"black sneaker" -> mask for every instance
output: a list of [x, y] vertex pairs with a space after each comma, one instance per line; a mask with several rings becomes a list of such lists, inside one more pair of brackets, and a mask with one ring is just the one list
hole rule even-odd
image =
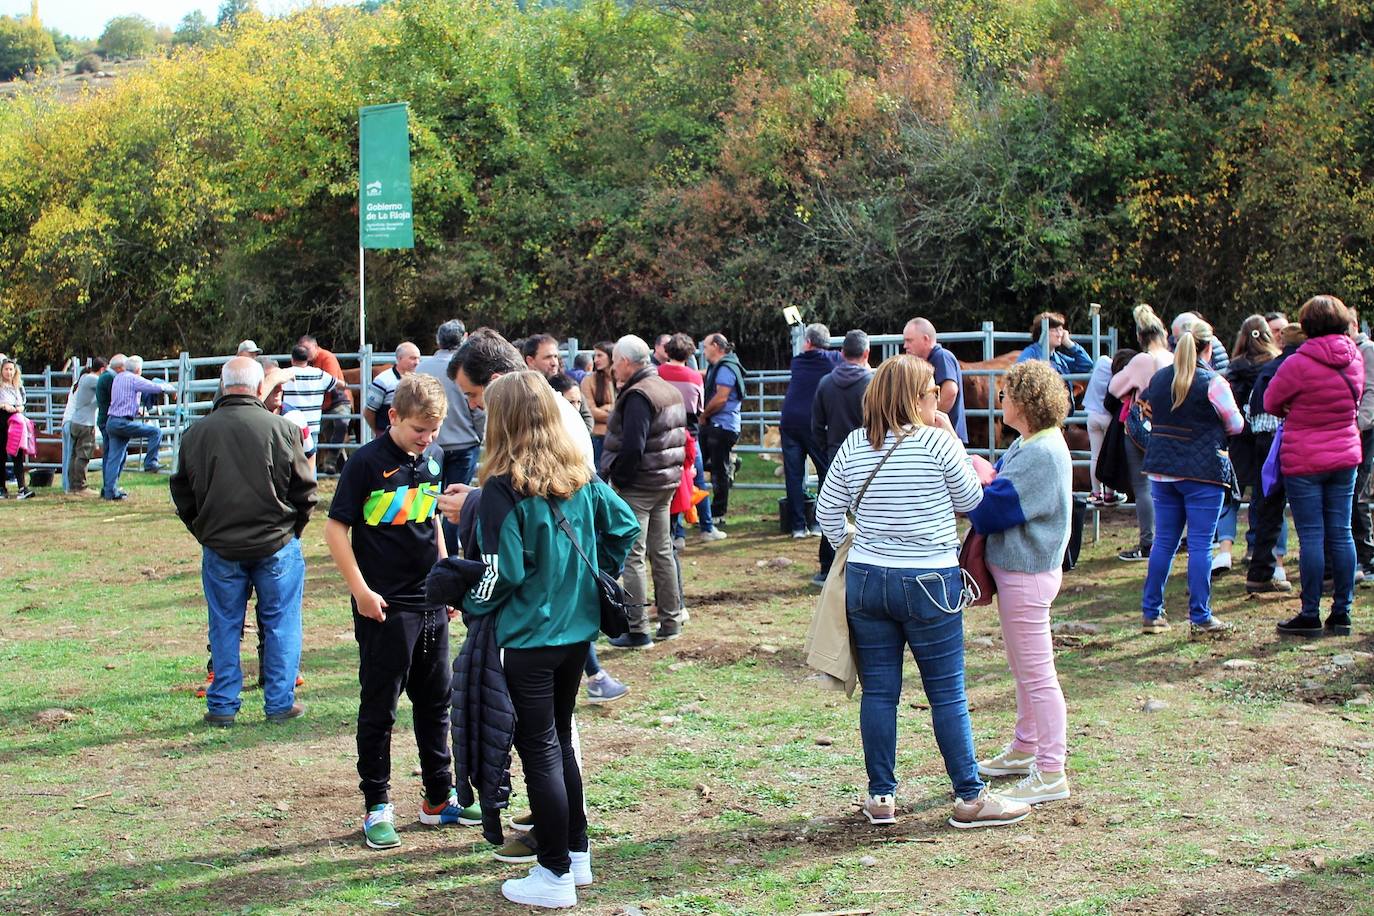
[[1314, 638], [1322, 635], [1323, 628], [1319, 617], [1299, 614], [1288, 620], [1277, 624], [1276, 629], [1280, 635]]
[[1264, 582], [1247, 581], [1245, 587], [1248, 594], [1278, 593], [1290, 593], [1293, 589], [1292, 584], [1286, 580], [1271, 579]]
[[660, 623], [653, 638], [659, 641], [667, 641], [679, 638], [681, 634], [681, 626], [675, 622], [669, 621], [665, 621]]
[[29, 488], [25, 487], [19, 489], [16, 498], [18, 500], [26, 500], [31, 498], [35, 495]]
[[1117, 554], [1118, 560], [1130, 562], [1146, 561], [1149, 559], [1150, 551], [1149, 549], [1142, 550], [1138, 548], [1127, 551], [1123, 551]]
[[646, 633], [628, 633], [609, 640], [610, 645], [617, 648], [643, 649], [653, 647], [653, 639]]
[[1336, 614], [1328, 617], [1323, 627], [1323, 634], [1327, 636], [1348, 636], [1352, 635], [1352, 629], [1351, 618], [1347, 615], [1336, 616]]

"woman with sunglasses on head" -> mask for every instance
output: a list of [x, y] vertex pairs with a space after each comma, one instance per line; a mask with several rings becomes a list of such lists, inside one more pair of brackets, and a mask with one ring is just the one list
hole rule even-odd
[[862, 691], [860, 728], [868, 780], [862, 811], [872, 824], [895, 824], [897, 712], [902, 683], [903, 654], [909, 649], [915, 659], [930, 706], [935, 737], [957, 797], [949, 824], [962, 828], [1004, 825], [1024, 819], [1030, 807], [989, 794], [978, 773], [964, 681], [963, 609], [966, 601], [958, 560], [959, 542], [954, 513], [973, 510], [983, 497], [979, 479], [947, 416], [937, 410], [938, 391], [930, 364], [912, 355], [890, 358], [877, 370], [863, 398], [863, 426], [848, 435], [832, 460], [818, 498], [817, 518], [827, 539], [838, 546], [848, 536], [846, 513], [853, 511], [856, 525], [846, 567], [846, 613]]

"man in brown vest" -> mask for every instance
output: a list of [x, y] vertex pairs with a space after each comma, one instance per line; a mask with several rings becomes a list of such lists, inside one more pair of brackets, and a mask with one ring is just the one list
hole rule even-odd
[[635, 512], [642, 530], [625, 563], [623, 583], [632, 606], [629, 633], [610, 642], [621, 648], [646, 648], [653, 645], [647, 613], [646, 553], [652, 569], [658, 617], [657, 639], [667, 640], [679, 637], [684, 613], [671, 538], [669, 505], [684, 471], [686, 434], [686, 411], [680, 391], [661, 378], [650, 362], [651, 349], [643, 339], [629, 334], [618, 341], [613, 350], [612, 371], [620, 390], [608, 421], [600, 472]]

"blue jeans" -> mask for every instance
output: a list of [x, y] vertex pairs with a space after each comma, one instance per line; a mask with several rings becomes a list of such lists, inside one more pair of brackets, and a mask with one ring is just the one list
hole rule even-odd
[[1238, 501], [1228, 496], [1224, 500], [1219, 516], [1215, 534], [1216, 541], [1235, 541], [1238, 529], [1238, 514], [1239, 506]]
[[113, 498], [119, 491], [118, 482], [126, 461], [130, 440], [143, 438], [147, 440], [147, 454], [144, 467], [156, 466], [162, 433], [156, 425], [127, 418], [110, 416], [107, 423], [102, 464], [102, 496], [108, 499]]
[[957, 606], [962, 585], [959, 569], [895, 569], [850, 562], [846, 570], [846, 611], [862, 686], [860, 725], [870, 795], [892, 794], [896, 787], [895, 766], [898, 704], [901, 690], [904, 649], [909, 648], [917, 664], [930, 708], [936, 740], [956, 794], [965, 801], [976, 797], [984, 787], [977, 771], [965, 686], [962, 612], [950, 614], [940, 608]]
[[[463, 449], [444, 449], [444, 460], [442, 474], [443, 488], [454, 483], [469, 484], [473, 477], [479, 445]], [[459, 551], [458, 542], [457, 525], [441, 519], [441, 526], [449, 556], [457, 556]]]
[[785, 484], [790, 518], [790, 530], [794, 532], [808, 530], [809, 526], [806, 517], [806, 494], [805, 489], [806, 461], [809, 456], [820, 475], [824, 473], [825, 453], [817, 444], [810, 430], [795, 430], [784, 427], [780, 430]]
[[62, 489], [64, 493], [71, 493], [71, 479], [70, 470], [74, 447], [70, 422], [64, 422], [61, 427], [61, 441], [62, 445], [61, 464], [61, 473]]
[[202, 583], [208, 606], [208, 626], [214, 679], [207, 687], [207, 708], [212, 715], [232, 715], [238, 713], [243, 677], [240, 661], [240, 641], [251, 587], [257, 593], [259, 622], [263, 630], [262, 679], [265, 711], [269, 716], [291, 709], [301, 653], [302, 633], [301, 610], [305, 573], [305, 568], [299, 539], [294, 538], [269, 557], [251, 561], [226, 560], [208, 547], [202, 547]]
[[1285, 476], [1285, 484], [1299, 542], [1301, 583], [1301, 614], [1319, 618], [1326, 557], [1330, 559], [1334, 590], [1331, 614], [1338, 617], [1350, 615], [1353, 596], [1355, 550], [1350, 523], [1355, 467], [1312, 475]]
[[1220, 485], [1187, 480], [1171, 482], [1150, 480], [1149, 485], [1154, 506], [1155, 535], [1142, 596], [1142, 610], [1145, 618], [1151, 621], [1164, 613], [1164, 591], [1186, 522], [1188, 542], [1188, 560], [1189, 618], [1194, 623], [1205, 623], [1211, 616], [1210, 602], [1212, 545], [1222, 504], [1229, 491]]

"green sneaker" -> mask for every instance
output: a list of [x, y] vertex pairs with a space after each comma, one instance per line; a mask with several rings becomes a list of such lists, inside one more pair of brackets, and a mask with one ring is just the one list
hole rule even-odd
[[433, 807], [422, 796], [419, 813], [420, 823], [427, 826], [457, 825], [466, 826], [480, 826], [482, 822], [482, 813], [479, 805], [475, 804], [465, 808], [459, 806], [456, 789], [451, 789], [449, 796], [445, 803]]
[[363, 830], [366, 846], [377, 849], [395, 848], [401, 844], [394, 825], [394, 806], [388, 803], [374, 806], [367, 812], [363, 824]]
[[511, 837], [498, 849], [494, 850], [492, 854], [497, 860], [508, 863], [521, 864], [536, 862], [537, 858], [532, 834], [524, 834], [519, 837]]

